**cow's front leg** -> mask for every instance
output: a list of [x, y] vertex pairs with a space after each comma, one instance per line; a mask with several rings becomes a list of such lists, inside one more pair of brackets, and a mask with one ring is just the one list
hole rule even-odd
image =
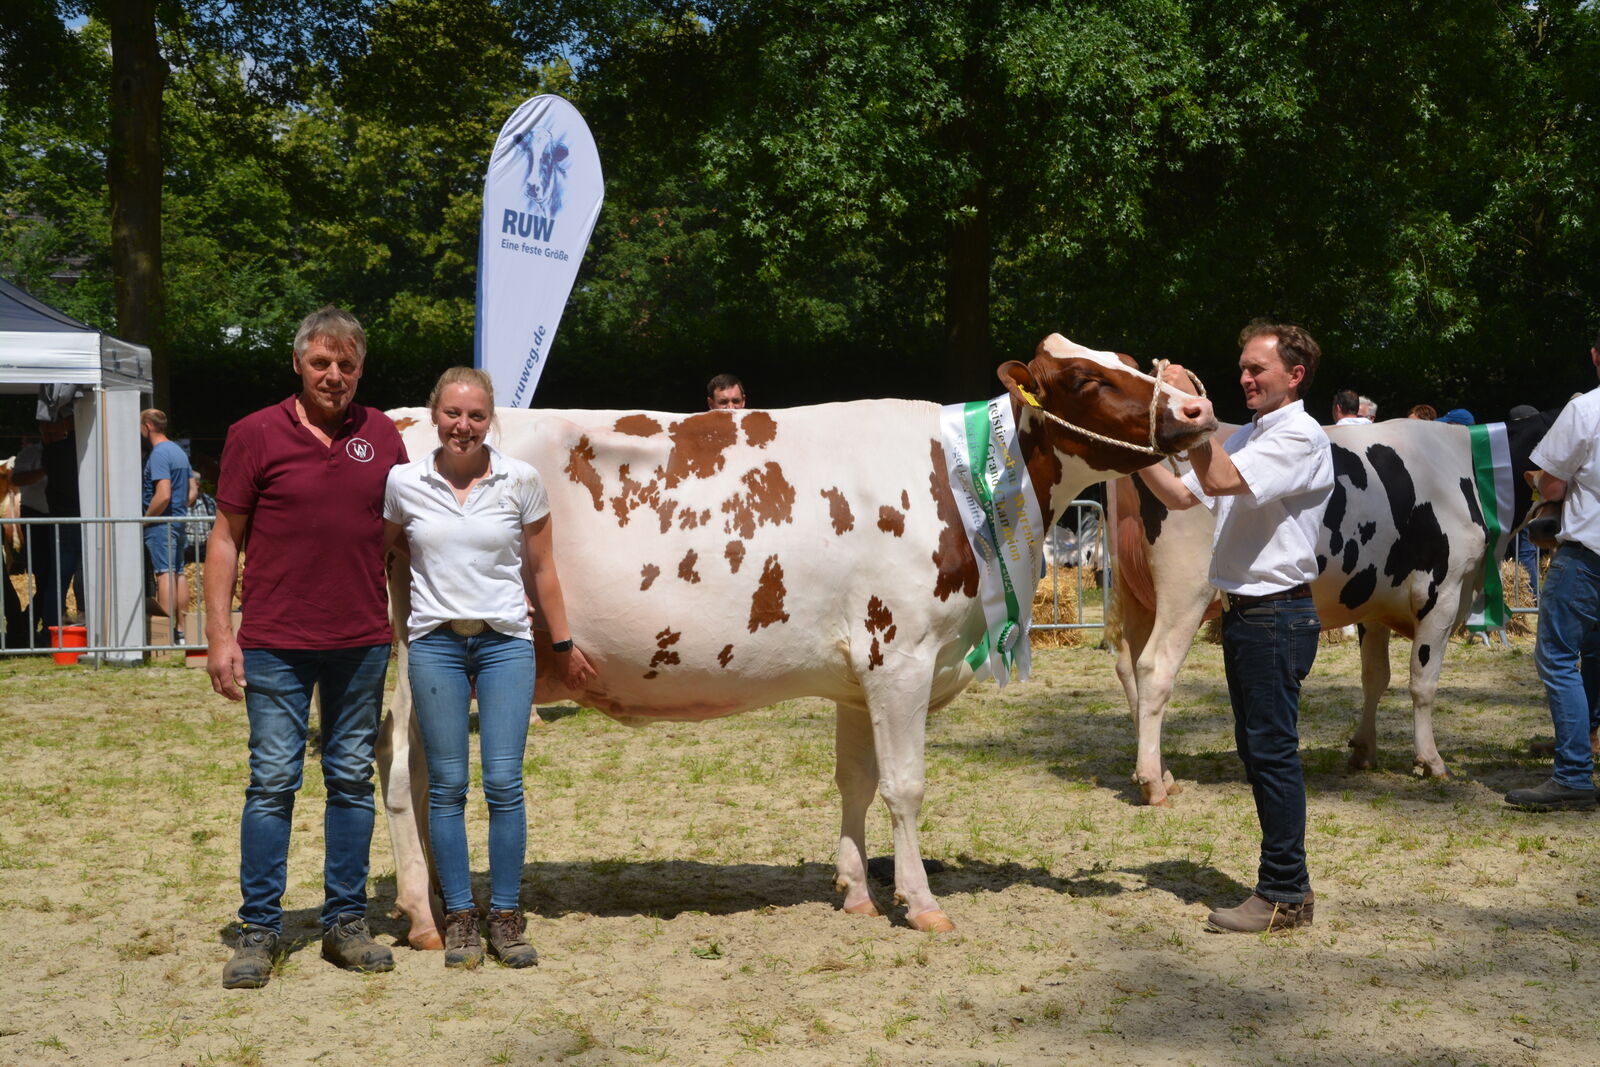
[[1137, 702], [1134, 713], [1137, 736], [1137, 758], [1134, 780], [1139, 785], [1144, 803], [1154, 806], [1167, 806], [1169, 796], [1180, 794], [1181, 788], [1166, 766], [1161, 747], [1165, 712], [1175, 685], [1176, 677], [1184, 662], [1212, 597], [1210, 585], [1204, 582], [1191, 590], [1171, 590], [1160, 611], [1153, 615], [1141, 608], [1135, 609], [1139, 614], [1149, 616], [1144, 646], [1135, 663]]
[[914, 654], [895, 658], [902, 663], [898, 678], [887, 677], [889, 665], [878, 665], [865, 681], [877, 758], [878, 789], [891, 813], [894, 847], [896, 902], [905, 905], [908, 924], [926, 932], [945, 932], [956, 928], [932, 895], [920, 850], [918, 820], [925, 790], [925, 728], [931, 680], [923, 657]]
[[395, 864], [397, 908], [409, 919], [408, 942], [413, 949], [442, 949], [442, 905], [433, 890], [432, 870], [427, 842], [427, 773], [424, 753], [415, 725], [408, 684], [403, 676], [397, 686], [393, 707], [380, 726], [377, 750], [380, 782]]
[[1389, 649], [1391, 630], [1381, 623], [1367, 622], [1361, 628], [1360, 649], [1363, 707], [1359, 723], [1348, 743], [1351, 751], [1347, 764], [1349, 770], [1371, 770], [1377, 768], [1376, 712], [1379, 704], [1390, 683]]
[[865, 819], [877, 789], [877, 757], [870, 717], [864, 709], [836, 704], [836, 780], [841, 796], [841, 830], [838, 848], [836, 888], [845, 894], [842, 910], [851, 914], [878, 916], [882, 915], [871, 894], [866, 864]]

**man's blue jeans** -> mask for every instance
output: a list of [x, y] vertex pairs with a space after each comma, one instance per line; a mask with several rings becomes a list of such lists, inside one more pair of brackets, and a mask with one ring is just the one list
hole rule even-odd
[[373, 778], [375, 743], [390, 648], [389, 644], [334, 650], [243, 650], [246, 706], [250, 724], [250, 777], [241, 823], [241, 921], [281, 932], [288, 850], [296, 793], [301, 786], [312, 688], [320, 684], [321, 763], [325, 787], [325, 899], [320, 918], [325, 930], [343, 915], [365, 916], [370, 846], [375, 819]]
[[489, 629], [467, 638], [442, 625], [410, 643], [409, 677], [428, 768], [430, 840], [447, 913], [474, 907], [464, 814], [469, 778], [469, 705], [475, 683], [479, 712], [479, 733], [483, 788], [489, 819], [490, 909], [507, 910], [520, 908], [520, 886], [526, 850], [523, 761], [534, 691], [535, 661], [531, 642]]
[[1302, 682], [1311, 669], [1317, 652], [1320, 624], [1311, 598], [1261, 602], [1248, 607], [1231, 606], [1224, 614], [1222, 632], [1225, 671], [1234, 714], [1237, 749], [1252, 789], [1263, 837], [1256, 893], [1271, 902], [1302, 903], [1310, 887], [1305, 854], [1306, 796], [1299, 752], [1298, 701]]
[[1600, 620], [1600, 555], [1575, 542], [1565, 541], [1559, 545], [1546, 572], [1542, 594], [1535, 651], [1536, 667], [1545, 687], [1555, 734], [1554, 781], [1569, 788], [1594, 789], [1592, 751], [1589, 734], [1593, 724], [1591, 700], [1584, 684], [1583, 660], [1586, 647], [1593, 656]]

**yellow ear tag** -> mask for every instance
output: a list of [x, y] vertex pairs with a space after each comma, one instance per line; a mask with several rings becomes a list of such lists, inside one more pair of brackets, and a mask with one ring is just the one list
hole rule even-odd
[[1037, 408], [1041, 407], [1039, 401], [1029, 392], [1024, 388], [1020, 386], [1016, 386], [1018, 392], [1027, 403], [1031, 406]]

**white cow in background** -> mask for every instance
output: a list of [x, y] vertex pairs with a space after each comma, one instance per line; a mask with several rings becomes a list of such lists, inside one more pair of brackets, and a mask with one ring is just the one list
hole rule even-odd
[[[629, 723], [716, 718], [806, 695], [836, 703], [836, 778], [843, 800], [836, 880], [846, 912], [878, 916], [866, 871], [865, 818], [874, 794], [881, 793], [892, 815], [896, 899], [915, 928], [940, 931], [953, 927], [929, 889], [918, 842], [917, 819], [924, 792], [924, 733], [927, 714], [948, 704], [974, 677], [964, 658], [985, 629], [978, 572], [947, 477], [938, 405], [882, 399], [770, 411], [721, 410], [682, 415], [645, 412], [500, 410], [499, 448], [536, 466], [549, 492], [555, 549], [573, 635], [599, 674], [588, 689], [566, 693], [550, 673], [549, 634], [538, 632], [538, 701], [573, 700]], [[1047, 524], [1087, 485], [1149, 463], [1147, 455], [1053, 424], [1022, 401], [1024, 389], [1052, 413], [1107, 438], [1177, 452], [1207, 437], [1215, 427], [1210, 407], [1140, 374], [1126, 357], [1091, 351], [1052, 334], [1027, 365], [1007, 362], [998, 373], [1014, 401], [1021, 450]], [[410, 917], [413, 946], [437, 946], [439, 921], [425, 852], [426, 771], [414, 723], [402, 644], [397, 696], [380, 732], [379, 762], [396, 859], [398, 905]], [[438, 444], [426, 409], [391, 411], [412, 456], [426, 455]], [[405, 568], [395, 568], [391, 610], [402, 620], [410, 602]]]

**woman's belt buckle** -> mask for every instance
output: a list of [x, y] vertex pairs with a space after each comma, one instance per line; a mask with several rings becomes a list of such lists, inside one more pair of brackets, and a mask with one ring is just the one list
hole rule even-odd
[[471, 637], [480, 634], [486, 627], [485, 621], [481, 619], [453, 619], [448, 623], [452, 630], [457, 634], [464, 637]]

